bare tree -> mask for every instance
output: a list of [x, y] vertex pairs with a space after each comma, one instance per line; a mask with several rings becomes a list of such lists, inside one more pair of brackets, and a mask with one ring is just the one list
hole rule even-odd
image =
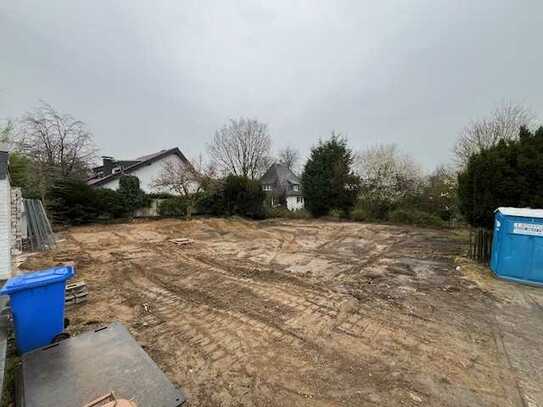
[[271, 138], [268, 132], [267, 125], [254, 119], [249, 119], [241, 118], [237, 120], [230, 120], [229, 124], [224, 126], [216, 132], [212, 143], [208, 146], [209, 154], [219, 170], [224, 174], [230, 173], [235, 175], [246, 176], [252, 179], [258, 178], [267, 168], [271, 162], [270, 156], [271, 144]]
[[204, 164], [201, 155], [198, 161], [186, 162], [178, 161], [174, 162], [170, 161], [165, 162], [159, 175], [152, 181], [152, 187], [164, 191], [168, 191], [185, 198], [188, 203], [186, 217], [190, 218], [193, 210], [196, 205], [196, 193], [202, 191], [208, 181], [214, 174], [214, 170], [213, 166]]
[[168, 161], [163, 164], [160, 174], [152, 181], [152, 187], [163, 191], [167, 191], [185, 197], [200, 191], [205, 185], [207, 179], [212, 178], [215, 174], [215, 167], [211, 164], [206, 164], [200, 154], [198, 160], [184, 161]]
[[512, 140], [517, 138], [521, 126], [529, 126], [534, 121], [535, 117], [531, 111], [524, 106], [513, 104], [510, 102], [503, 102], [487, 117], [473, 121], [463, 129], [458, 139], [454, 148], [454, 152], [458, 165], [463, 167], [472, 155], [495, 145], [502, 140]]
[[38, 184], [37, 189], [43, 197], [51, 184], [57, 177], [74, 177], [84, 179], [88, 174], [89, 168], [95, 158], [96, 149], [90, 132], [83, 122], [75, 119], [70, 115], [57, 112], [51, 105], [41, 101], [35, 110], [26, 114], [18, 121], [17, 130], [17, 148], [29, 158], [32, 162], [34, 181]]
[[279, 151], [278, 157], [278, 161], [282, 164], [289, 168], [291, 171], [296, 172], [300, 159], [300, 155], [298, 150], [292, 147], [288, 146]]
[[56, 168], [60, 171], [60, 175], [66, 177], [74, 175], [81, 175], [81, 171], [86, 171], [95, 158], [96, 149], [92, 141], [92, 137], [84, 122], [74, 119], [71, 115], [59, 113], [49, 104], [42, 101], [34, 111], [26, 114], [19, 122], [18, 135], [19, 146], [30, 158], [47, 166]]
[[188, 196], [198, 190], [199, 180], [199, 176], [190, 163], [174, 162], [168, 161], [163, 164], [160, 174], [152, 180], [152, 187], [159, 190], [171, 192], [177, 195], [184, 196]]

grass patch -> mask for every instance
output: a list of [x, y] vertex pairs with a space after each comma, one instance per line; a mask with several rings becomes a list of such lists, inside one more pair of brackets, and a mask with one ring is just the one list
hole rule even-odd
[[0, 403], [0, 407], [12, 407], [16, 406], [16, 383], [18, 370], [21, 365], [21, 360], [16, 351], [14, 338], [11, 336], [8, 340], [5, 366], [4, 371], [4, 383], [2, 391], [2, 397]]
[[436, 215], [415, 209], [397, 209], [390, 212], [388, 217], [390, 222], [402, 224], [415, 225], [432, 226], [441, 227], [445, 226], [445, 222], [440, 218]]

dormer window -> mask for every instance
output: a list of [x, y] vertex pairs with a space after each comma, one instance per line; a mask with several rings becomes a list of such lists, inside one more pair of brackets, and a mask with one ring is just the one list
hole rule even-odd
[[299, 186], [298, 184], [294, 184], [292, 187], [292, 190], [295, 191], [299, 191]]
[[266, 185], [263, 185], [263, 190], [266, 191], [272, 191], [272, 186], [268, 184], [264, 184]]

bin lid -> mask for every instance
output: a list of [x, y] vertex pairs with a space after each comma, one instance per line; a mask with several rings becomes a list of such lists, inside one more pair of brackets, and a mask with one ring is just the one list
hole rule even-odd
[[64, 281], [73, 277], [75, 271], [73, 265], [64, 265], [33, 272], [24, 273], [11, 278], [7, 281], [0, 291], [0, 295], [12, 294], [12, 293], [24, 290], [56, 283], [59, 282]]

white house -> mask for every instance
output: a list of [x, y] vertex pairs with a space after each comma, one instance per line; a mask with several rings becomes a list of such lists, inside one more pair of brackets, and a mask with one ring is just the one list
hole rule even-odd
[[270, 198], [271, 204], [273, 206], [279, 206], [282, 204], [286, 204], [287, 209], [292, 210], [304, 209], [304, 199], [299, 178], [287, 167], [281, 164], [275, 163], [269, 168], [260, 181], [262, 185], [263, 189]]
[[133, 160], [116, 160], [111, 157], [106, 156], [102, 157], [104, 165], [93, 168], [93, 176], [88, 180], [88, 184], [94, 187], [106, 188], [116, 190], [119, 188], [119, 180], [122, 175], [132, 175], [138, 177], [140, 184], [140, 188], [147, 193], [160, 192], [164, 192], [154, 187], [153, 183], [160, 174], [166, 163], [190, 165], [189, 161], [176, 146], [175, 148], [160, 151], [156, 153], [140, 157]]
[[8, 279], [11, 275], [11, 190], [8, 169], [8, 163], [9, 155], [7, 146], [0, 145], [0, 280]]

